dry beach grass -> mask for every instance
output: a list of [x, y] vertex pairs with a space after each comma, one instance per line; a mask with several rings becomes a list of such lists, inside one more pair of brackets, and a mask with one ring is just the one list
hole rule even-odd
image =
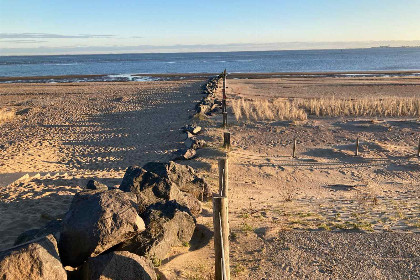
[[242, 119], [251, 120], [306, 120], [309, 115], [328, 117], [338, 117], [342, 116], [353, 117], [420, 117], [420, 98], [410, 98], [388, 97], [379, 99], [373, 97], [369, 98], [351, 99], [341, 99], [333, 97], [331, 98], [313, 98], [307, 99], [295, 98], [291, 99], [279, 98], [272, 100], [262, 99], [250, 100], [240, 99], [232, 100], [232, 107], [236, 120]]

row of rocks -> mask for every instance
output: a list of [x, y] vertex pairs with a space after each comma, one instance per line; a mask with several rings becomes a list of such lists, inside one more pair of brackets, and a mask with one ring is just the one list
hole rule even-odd
[[[221, 109], [222, 103], [216, 99], [215, 92], [217, 90], [219, 82], [223, 78], [222, 74], [212, 78], [203, 86], [203, 91], [202, 93], [206, 95], [196, 106], [196, 118], [204, 117]], [[196, 155], [196, 150], [205, 146], [207, 144], [204, 140], [196, 138], [196, 135], [200, 133], [202, 129], [200, 126], [195, 126], [190, 124], [183, 127], [183, 132], [186, 133], [185, 148], [180, 149], [175, 152], [174, 160], [188, 160], [193, 159]]]
[[222, 74], [211, 79], [204, 85], [204, 89], [202, 93], [206, 95], [196, 106], [196, 110], [197, 114], [202, 115], [209, 115], [214, 112], [216, 112], [221, 109], [222, 104], [221, 101], [216, 99], [215, 92], [217, 90], [220, 80], [224, 79]]
[[151, 162], [141, 167], [133, 166], [128, 168], [118, 189], [109, 189], [104, 185], [91, 180], [85, 189], [75, 195], [68, 211], [62, 221], [52, 221], [40, 229], [30, 230], [21, 234], [17, 239], [14, 247], [0, 253], [0, 279], [156, 279], [153, 263], [157, 263], [167, 255], [173, 246], [177, 246], [189, 242], [194, 232], [196, 224], [195, 218], [201, 211], [201, 200], [210, 196], [209, 186], [192, 168], [172, 162], [165, 163]]

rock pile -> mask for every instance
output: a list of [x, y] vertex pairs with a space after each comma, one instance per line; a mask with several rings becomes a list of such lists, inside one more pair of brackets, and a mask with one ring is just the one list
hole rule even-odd
[[[195, 107], [196, 112], [195, 117], [199, 118], [203, 118], [221, 109], [222, 103], [216, 99], [215, 92], [221, 79], [224, 79], [222, 74], [216, 77], [212, 78], [204, 85], [202, 93], [206, 95]], [[188, 160], [193, 159], [196, 155], [196, 150], [205, 146], [206, 142], [200, 139], [200, 140], [195, 137], [201, 132], [201, 126], [194, 126], [190, 124], [184, 127], [183, 126], [183, 130], [187, 135], [185, 142], [185, 148], [177, 150], [174, 154], [175, 155], [174, 160]]]
[[210, 115], [211, 113], [215, 112], [220, 109], [222, 105], [221, 101], [217, 100], [215, 94], [215, 92], [218, 87], [219, 82], [223, 79], [223, 75], [218, 75], [218, 76], [211, 79], [204, 85], [204, 88], [202, 93], [206, 95], [196, 106], [196, 110], [197, 114], [202, 115]]
[[119, 189], [110, 189], [94, 181], [89, 182], [86, 189], [76, 194], [67, 213], [62, 221], [52, 221], [42, 228], [23, 232], [15, 242], [16, 246], [0, 253], [0, 279], [157, 279], [152, 263], [159, 263], [170, 251], [172, 246], [177, 246], [189, 242], [195, 229], [196, 223], [195, 217], [201, 212], [200, 200], [210, 196], [209, 186], [192, 168], [172, 162], [165, 163], [151, 162], [141, 167], [132, 166], [127, 169]]

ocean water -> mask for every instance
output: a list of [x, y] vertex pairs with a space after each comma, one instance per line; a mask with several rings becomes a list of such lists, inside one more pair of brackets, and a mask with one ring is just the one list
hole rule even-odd
[[372, 48], [368, 49], [316, 50], [237, 52], [195, 53], [151, 54], [117, 54], [95, 55], [65, 55], [43, 56], [0, 56], [0, 77], [18, 77], [105, 74], [109, 77], [126, 77], [131, 80], [130, 74], [151, 73], [221, 73], [225, 68], [230, 72], [330, 72], [353, 71], [375, 71], [420, 70], [420, 48]]

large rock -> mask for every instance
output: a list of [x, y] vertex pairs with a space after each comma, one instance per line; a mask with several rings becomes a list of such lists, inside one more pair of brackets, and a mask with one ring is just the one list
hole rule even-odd
[[123, 192], [119, 190], [110, 190], [108, 191], [84, 191], [76, 194], [64, 219], [58, 247], [63, 264], [75, 267], [80, 265], [89, 257], [93, 257], [98, 255], [110, 248], [134, 236], [145, 229], [144, 223], [137, 212], [137, 200], [135, 195], [131, 193]]
[[200, 103], [197, 107], [196, 112], [197, 110], [197, 113], [205, 115], [206, 114], [210, 111], [211, 105], [201, 104]]
[[191, 149], [198, 149], [206, 146], [206, 144], [205, 140], [194, 138], [196, 137], [188, 137], [185, 141], [184, 143], [186, 147], [186, 148]]
[[41, 228], [28, 230], [20, 234], [15, 241], [14, 245], [17, 245], [22, 244], [35, 239], [46, 236], [50, 234], [53, 234], [56, 239], [58, 240], [60, 231], [61, 230], [62, 222], [61, 220], [55, 220], [48, 222], [46, 225]]
[[188, 209], [182, 206], [175, 201], [169, 201], [165, 203], [158, 203], [149, 207], [144, 215], [146, 226], [146, 231], [129, 240], [118, 246], [117, 250], [129, 251], [149, 258], [153, 260], [162, 260], [169, 252], [172, 246], [179, 246], [190, 241], [196, 226], [195, 220], [188, 210]]
[[195, 135], [201, 132], [202, 128], [199, 126], [189, 125], [185, 125], [187, 126], [184, 126], [183, 130], [185, 131], [183, 132], [192, 133], [190, 134]]
[[95, 190], [108, 190], [108, 187], [106, 185], [94, 180], [89, 180], [86, 186], [86, 189]]
[[162, 180], [157, 175], [142, 168], [137, 166], [131, 166], [127, 168], [121, 183], [119, 189], [123, 191], [128, 192], [138, 193], [145, 189], [155, 186], [160, 183], [163, 184]]
[[121, 191], [136, 193], [139, 213], [143, 213], [147, 207], [157, 202], [169, 200], [177, 198], [180, 193], [179, 189], [167, 179], [163, 178], [152, 172], [150, 172], [140, 167], [132, 166], [127, 169], [120, 186]]
[[184, 148], [186, 149], [180, 149], [175, 152], [174, 155], [175, 156], [173, 160], [188, 160], [193, 159], [196, 155], [196, 150], [192, 149], [188, 149]]
[[83, 266], [83, 280], [104, 280], [113, 279], [136, 280], [153, 280], [157, 279], [152, 263], [145, 258], [126, 251], [121, 251], [117, 252], [113, 252], [89, 259]]
[[151, 162], [144, 165], [143, 168], [160, 176], [168, 179], [176, 184], [180, 190], [191, 194], [195, 196], [196, 198], [201, 199], [204, 197], [210, 197], [211, 193], [209, 185], [205, 181], [205, 180], [197, 175], [195, 171], [192, 167], [186, 165], [178, 164], [172, 161], [167, 162], [169, 163]]
[[[176, 183], [176, 182], [165, 176], [160, 176], [155, 173], [140, 167], [129, 167], [126, 172], [120, 187], [120, 189], [127, 192], [130, 191], [137, 195], [138, 207], [139, 213], [143, 213], [147, 207], [158, 202], [164, 202], [172, 200], [176, 200], [180, 204], [187, 207], [196, 217], [201, 211], [201, 204], [193, 194], [181, 191]], [[145, 167], [150, 167], [150, 165], [145, 165]], [[156, 171], [160, 171], [157, 168]]]
[[143, 168], [160, 176], [168, 179], [176, 184], [181, 191], [186, 192], [191, 194], [195, 197], [202, 200], [206, 198], [211, 196], [210, 188], [206, 181], [202, 177], [198, 176], [194, 169], [187, 165], [179, 164], [172, 161], [166, 163], [156, 162], [150, 162], [145, 164]]
[[57, 249], [57, 243], [55, 239], [52, 235], [49, 235], [35, 240], [31, 243], [26, 243], [9, 249], [0, 253], [0, 279], [14, 280], [29, 279], [33, 280], [44, 279], [48, 280], [52, 279], [61, 280], [67, 279], [66, 271], [64, 269], [60, 261]]

